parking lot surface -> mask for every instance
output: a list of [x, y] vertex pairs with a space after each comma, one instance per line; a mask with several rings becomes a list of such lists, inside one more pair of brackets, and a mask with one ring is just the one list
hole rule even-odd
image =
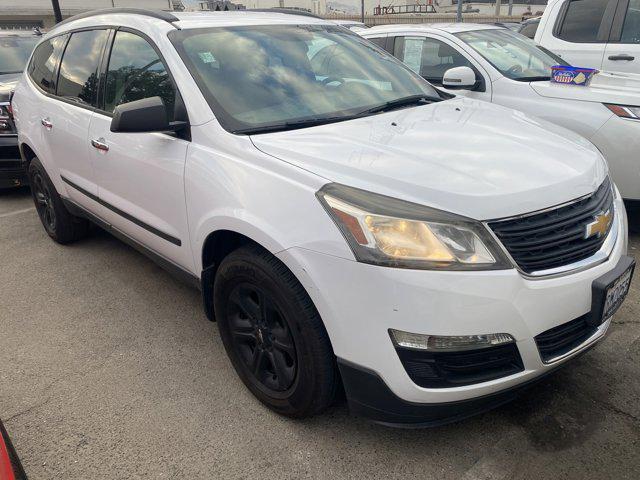
[[[537, 479], [640, 479], [640, 279], [636, 276], [628, 299], [614, 319], [609, 336], [599, 346], [525, 393], [518, 401], [472, 419], [444, 427], [422, 430], [389, 429], [349, 416], [343, 400], [324, 415], [305, 421], [291, 421], [268, 411], [244, 388], [226, 357], [214, 323], [206, 321], [198, 292], [174, 279], [142, 255], [96, 228], [90, 238], [71, 246], [58, 246], [45, 235], [26, 190], [0, 195], [0, 299], [0, 413], [30, 479], [171, 478], [331, 478]], [[629, 253], [634, 254], [640, 250], [640, 234], [633, 233]], [[630, 219], [640, 226], [640, 215]]]

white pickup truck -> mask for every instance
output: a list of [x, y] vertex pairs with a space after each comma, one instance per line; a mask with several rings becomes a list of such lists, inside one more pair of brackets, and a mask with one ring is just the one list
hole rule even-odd
[[530, 122], [548, 121], [578, 133], [596, 145], [608, 161], [613, 177], [625, 200], [640, 200], [640, 165], [637, 160], [640, 149], [640, 75], [600, 72], [592, 80], [590, 86], [574, 86], [550, 82], [551, 66], [564, 63], [562, 59], [542, 48], [526, 37], [497, 26], [465, 24], [395, 25], [374, 27], [358, 33], [391, 53], [431, 83], [455, 94], [487, 101], [525, 112]]
[[571, 64], [580, 67], [588, 67], [617, 72], [640, 73], [640, 0], [549, 0], [535, 36], [536, 43], [555, 53]]

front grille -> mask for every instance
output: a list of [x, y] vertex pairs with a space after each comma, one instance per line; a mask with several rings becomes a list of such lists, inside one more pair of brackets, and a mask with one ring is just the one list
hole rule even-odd
[[534, 337], [542, 360], [546, 362], [566, 354], [586, 341], [596, 332], [597, 327], [593, 326], [588, 323], [590, 313], [571, 321], [546, 331]]
[[601, 247], [614, 222], [610, 223], [608, 230], [602, 235], [585, 238], [586, 226], [599, 214], [609, 212], [614, 213], [613, 202], [613, 194], [610, 182], [607, 178], [594, 194], [573, 203], [543, 212], [508, 220], [489, 222], [490, 227], [522, 271], [528, 273], [561, 267], [587, 258], [595, 254]]
[[523, 371], [524, 367], [516, 344], [505, 345], [470, 351], [456, 352], [448, 352], [426, 351], [397, 348], [397, 352], [404, 367], [412, 381], [423, 388], [449, 388], [480, 383], [504, 377]]

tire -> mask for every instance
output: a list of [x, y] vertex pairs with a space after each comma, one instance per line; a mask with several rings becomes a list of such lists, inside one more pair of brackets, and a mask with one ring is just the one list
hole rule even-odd
[[226, 351], [236, 371], [249, 390], [263, 403], [277, 413], [294, 418], [310, 417], [321, 412], [333, 403], [339, 383], [337, 366], [328, 336], [321, 319], [306, 291], [284, 264], [262, 248], [252, 245], [239, 248], [225, 258], [218, 269], [213, 288], [214, 309], [220, 332]]
[[60, 244], [69, 244], [87, 236], [89, 229], [89, 221], [71, 214], [66, 208], [61, 198], [46, 171], [37, 157], [31, 160], [28, 171], [32, 195], [36, 209], [47, 234], [55, 241]]

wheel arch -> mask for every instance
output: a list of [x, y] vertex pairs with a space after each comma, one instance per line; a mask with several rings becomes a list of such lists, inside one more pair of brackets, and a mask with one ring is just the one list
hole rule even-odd
[[215, 281], [216, 272], [222, 261], [231, 253], [241, 247], [247, 245], [255, 245], [275, 256], [280, 249], [270, 240], [257, 240], [255, 236], [241, 229], [225, 227], [211, 232], [207, 235], [202, 244], [201, 253], [202, 270], [201, 279], [201, 287], [205, 312], [208, 319], [215, 322], [212, 292]]
[[31, 162], [37, 155], [33, 149], [25, 142], [21, 142], [19, 146], [20, 153], [22, 158], [25, 163], [27, 168]]

